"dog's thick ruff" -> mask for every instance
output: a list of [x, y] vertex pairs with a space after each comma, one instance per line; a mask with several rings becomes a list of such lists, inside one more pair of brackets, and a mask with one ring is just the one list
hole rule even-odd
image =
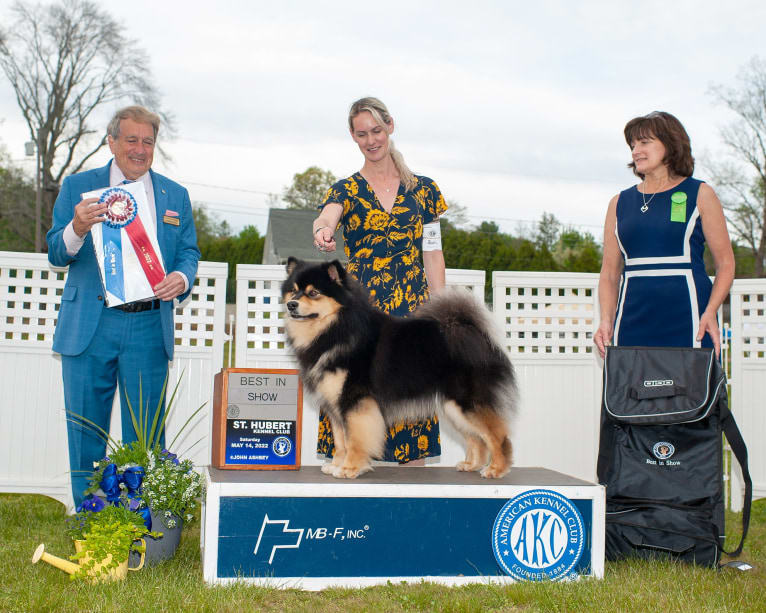
[[480, 470], [484, 477], [501, 477], [510, 470], [511, 458], [509, 419], [515, 403], [514, 369], [502, 348], [492, 339], [487, 311], [463, 290], [443, 291], [419, 308], [410, 319], [393, 317], [373, 308], [365, 291], [336, 261], [315, 266], [290, 258], [282, 291], [287, 308], [286, 332], [301, 368], [304, 385], [321, 399], [321, 409], [329, 416], [336, 439], [336, 457], [323, 470], [337, 477], [353, 478], [371, 469], [370, 460], [382, 454], [386, 426], [399, 421], [428, 418], [440, 411], [467, 439], [466, 460], [458, 465], [458, 470]]

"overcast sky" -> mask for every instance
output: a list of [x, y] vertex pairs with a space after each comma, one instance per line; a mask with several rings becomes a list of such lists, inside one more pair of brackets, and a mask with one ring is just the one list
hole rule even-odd
[[[608, 198], [636, 181], [625, 165], [631, 159], [621, 131], [630, 118], [660, 109], [676, 114], [690, 133], [694, 155], [719, 155], [723, 150], [717, 130], [733, 117], [707, 93], [712, 84], [735, 85], [737, 72], [756, 54], [766, 59], [766, 4], [763, 0], [606, 2], [449, 0], [363, 3], [340, 1], [225, 1], [214, 3], [134, 0], [127, 2], [105, 1], [99, 4], [124, 23], [126, 34], [151, 55], [151, 70], [161, 90], [163, 106], [175, 115], [179, 136], [165, 145], [174, 161], [155, 160], [154, 169], [188, 186], [192, 198], [238, 229], [249, 222], [266, 231], [266, 193], [282, 191], [295, 174], [314, 164], [345, 177], [362, 167], [362, 156], [346, 130], [349, 103], [368, 94], [385, 101], [395, 121], [394, 140], [412, 170], [435, 179], [447, 198], [467, 207], [471, 223], [494, 219], [505, 231], [515, 231], [519, 223], [536, 221], [544, 211], [599, 237]], [[15, 161], [23, 159], [23, 144], [29, 137], [8, 82], [0, 75], [0, 139]], [[0, 20], [8, 24], [10, 1], [0, 0]], [[106, 150], [92, 165], [104, 164], [110, 157]], [[700, 164], [695, 174], [704, 180], [706, 172]]]

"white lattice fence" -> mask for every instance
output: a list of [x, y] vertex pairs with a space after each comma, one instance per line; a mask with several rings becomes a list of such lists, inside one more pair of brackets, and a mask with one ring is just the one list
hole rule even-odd
[[597, 450], [600, 402], [601, 364], [592, 341], [592, 334], [598, 325], [597, 274], [580, 273], [493, 272], [493, 307], [495, 319], [504, 337], [505, 344], [516, 370], [520, 393], [520, 409], [515, 428], [514, 447], [516, 462], [524, 465], [543, 466], [585, 479], [594, 480]]
[[281, 283], [286, 277], [285, 267], [280, 265], [248, 265], [238, 264], [236, 271], [236, 301], [235, 366], [242, 368], [294, 368], [294, 362], [287, 347], [283, 322], [284, 314], [284, 307], [281, 303]]
[[57, 401], [63, 402], [60, 359], [55, 358], [50, 349], [57, 318], [58, 307], [65, 280], [65, 269], [51, 270], [45, 255], [9, 252], [0, 252], [0, 413], [3, 425], [0, 429], [0, 491], [45, 493], [63, 501], [69, 494], [68, 461], [64, 414]]
[[598, 275], [589, 273], [494, 272], [493, 277], [493, 307], [498, 323], [504, 331], [506, 347], [511, 355], [527, 358], [552, 358], [572, 355], [587, 359], [594, 351], [592, 334], [598, 323], [598, 304], [596, 299]]
[[49, 347], [52, 341], [61, 296], [65, 281], [66, 269], [55, 269], [49, 268], [46, 257], [38, 254], [9, 252], [0, 252], [0, 330], [2, 334], [0, 341], [10, 341], [6, 344], [22, 343], [26, 346]]
[[[0, 414], [3, 426], [0, 430], [0, 491], [42, 493], [70, 503], [67, 444], [60, 357], [51, 350], [59, 303], [66, 276], [66, 269], [51, 269], [44, 254], [0, 252]], [[201, 262], [191, 296], [176, 317], [176, 356], [171, 368], [170, 385], [174, 385], [181, 370], [185, 370], [176, 403], [177, 411], [168, 422], [168, 443], [190, 413], [205, 401], [209, 406], [192, 425], [177, 448], [183, 451], [196, 440], [203, 439], [189, 454], [199, 464], [209, 464], [208, 444], [211, 420], [212, 376], [222, 367], [227, 264]], [[113, 411], [112, 435], [121, 436], [118, 411]]]
[[[731, 408], [748, 449], [749, 468], [753, 483], [753, 498], [766, 497], [766, 448], [763, 443], [766, 432], [766, 406], [763, 399], [766, 392], [766, 279], [735, 279], [731, 292], [731, 365], [732, 381]], [[732, 460], [732, 507], [736, 510], [741, 509], [743, 492], [742, 479], [737, 463]]]

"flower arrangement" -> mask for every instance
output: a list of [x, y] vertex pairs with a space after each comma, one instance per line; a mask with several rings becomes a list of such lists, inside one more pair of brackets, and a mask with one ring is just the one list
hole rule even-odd
[[[126, 399], [136, 437], [135, 441], [126, 444], [115, 440], [106, 432], [85, 418], [75, 415], [76, 419], [97, 432], [107, 443], [107, 456], [94, 464], [94, 471], [89, 480], [90, 485], [85, 493], [87, 497], [81, 506], [99, 512], [96, 494], [100, 489], [109, 504], [122, 506], [141, 515], [147, 528], [152, 529], [150, 511], [162, 517], [166, 528], [175, 527], [167, 524], [170, 513], [190, 521], [195, 517], [192, 512], [202, 492], [202, 481], [190, 460], [179, 461], [177, 456], [166, 449], [161, 449], [159, 442], [164, 431], [167, 418], [171, 412], [181, 378], [177, 383], [167, 406], [162, 410], [167, 382], [167, 376], [153, 420], [149, 422], [149, 405], [144, 406], [139, 392], [138, 414], [134, 410], [129, 398]], [[173, 439], [172, 446], [186, 427], [203, 408], [203, 403], [187, 420]]]
[[202, 493], [202, 478], [194, 469], [193, 464], [189, 459], [179, 461], [176, 455], [156, 445], [148, 451], [141, 448], [140, 443], [136, 442], [111, 449], [110, 455], [96, 463], [95, 469], [90, 479], [90, 486], [85, 493], [92, 496], [82, 503], [98, 506], [98, 502], [93, 502], [93, 495], [100, 490], [105, 494], [107, 502], [114, 503], [120, 501], [131, 510], [139, 512], [146, 518], [150, 509], [162, 517], [166, 528], [176, 527], [171, 514], [191, 522], [194, 517], [193, 512]]

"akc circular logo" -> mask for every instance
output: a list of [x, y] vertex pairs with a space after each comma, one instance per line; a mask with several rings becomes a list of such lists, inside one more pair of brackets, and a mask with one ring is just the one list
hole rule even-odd
[[667, 459], [673, 456], [675, 449], [673, 445], [668, 442], [662, 441], [655, 444], [652, 449], [653, 453], [658, 459], [663, 460]]
[[575, 575], [574, 569], [583, 552], [585, 543], [585, 531], [582, 516], [569, 499], [551, 490], [540, 489], [526, 492], [507, 502], [497, 515], [492, 532], [492, 549], [498, 563], [505, 573], [518, 580], [558, 580]]
[[272, 448], [274, 452], [277, 456], [283, 457], [289, 454], [291, 450], [292, 446], [290, 439], [284, 436], [280, 436], [275, 439], [272, 444]]

